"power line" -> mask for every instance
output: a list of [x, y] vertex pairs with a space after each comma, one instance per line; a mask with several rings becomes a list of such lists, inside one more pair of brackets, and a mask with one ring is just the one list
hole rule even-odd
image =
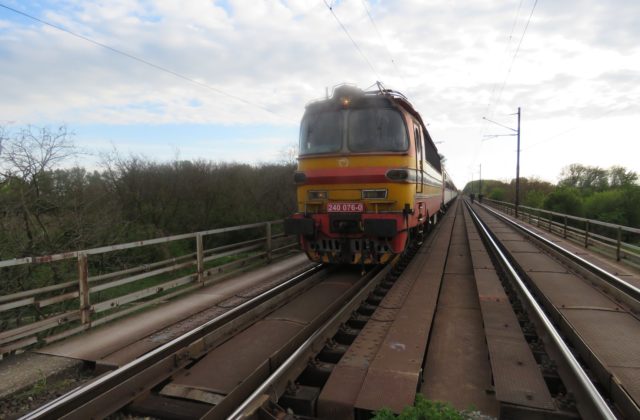
[[361, 0], [363, 6], [368, 16], [371, 23], [382, 42], [383, 45], [395, 69], [398, 74], [402, 79], [404, 83], [406, 88], [408, 88], [408, 85], [405, 79], [403, 74], [398, 67], [390, 50], [384, 38], [381, 34], [371, 14], [367, 4], [366, 0]]
[[[508, 51], [517, 22], [518, 21], [523, 0], [520, 0], [518, 8], [516, 12], [515, 18], [514, 18], [510, 33], [505, 46], [502, 56], [505, 56]], [[492, 89], [485, 113], [488, 111], [491, 106], [496, 89], [499, 83], [497, 80], [493, 85]], [[493, 111], [490, 116], [492, 118]]]
[[[499, 104], [505, 87], [509, 78], [509, 77], [525, 36], [533, 14], [537, 5], [538, 0], [535, 0], [525, 26], [513, 56], [509, 67], [504, 79], [492, 111], [489, 115], [492, 117]], [[514, 20], [505, 51], [508, 50], [515, 27], [519, 16], [522, 3], [522, 0], [521, 0], [519, 4], [515, 19]], [[483, 142], [478, 142], [480, 143], [476, 150], [474, 161], [477, 156]], [[481, 130], [481, 139], [486, 125], [486, 124], [484, 122]], [[493, 96], [493, 90], [490, 99], [491, 100]], [[491, 103], [490, 101], [487, 111], [490, 107]], [[496, 86], [494, 85], [494, 91]]]
[[328, 0], [323, 0], [326, 6], [329, 10], [348, 38], [349, 38], [356, 49], [366, 62], [377, 78], [377, 80], [381, 80], [380, 76], [372, 64], [361, 49], [340, 20], [335, 13], [332, 6], [326, 1]]
[[41, 19], [1, 3], [0, 7], [8, 10], [25, 17], [53, 28], [60, 31], [110, 51], [141, 63], [153, 68], [172, 75], [176, 77], [219, 94], [251, 106], [259, 108], [271, 114], [291, 121], [290, 119], [283, 116], [264, 106], [247, 100], [243, 98], [224, 91], [220, 89], [194, 79], [162, 66], [154, 63], [147, 60], [97, 41], [90, 38]]
[[519, 51], [531, 20], [532, 16], [537, 5], [538, 0], [535, 0], [529, 16], [526, 24], [517, 47], [511, 61], [510, 66], [508, 70], [499, 93], [494, 109], [498, 107], [504, 88], [506, 85]]
[[[512, 37], [519, 18], [522, 4], [524, 0], [520, 0], [511, 28], [508, 38], [503, 51], [501, 55], [500, 68], [503, 62], [511, 44]], [[484, 112], [485, 116], [492, 118], [495, 111], [495, 108], [489, 112], [491, 108], [495, 92], [500, 81], [496, 80], [492, 87], [491, 93], [487, 104]], [[474, 163], [481, 150], [483, 140], [477, 144], [473, 159]], [[484, 118], [480, 131], [480, 138], [483, 139], [484, 137], [487, 122]]]

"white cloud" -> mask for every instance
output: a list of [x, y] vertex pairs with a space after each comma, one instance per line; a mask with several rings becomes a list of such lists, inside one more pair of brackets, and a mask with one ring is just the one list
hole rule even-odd
[[[3, 87], [0, 108], [1, 119], [32, 123], [48, 122], [129, 124], [146, 123], [250, 124], [261, 123], [296, 125], [308, 100], [323, 96], [325, 87], [348, 81], [366, 88], [377, 77], [347, 38], [321, 0], [271, 0], [187, 1], [66, 1], [37, 15], [55, 24], [127, 52], [258, 105], [242, 103], [50, 28], [3, 12], [0, 16], [0, 83]], [[505, 138], [480, 144], [480, 134], [499, 132], [501, 128], [481, 123], [483, 114], [513, 126], [516, 107], [523, 107], [523, 143], [533, 143], [577, 125], [592, 127], [569, 133], [573, 140], [553, 141], [524, 157], [522, 175], [553, 179], [561, 166], [574, 162], [620, 161], [640, 150], [629, 138], [640, 110], [640, 28], [634, 19], [640, 14], [640, 3], [635, 0], [609, 2], [593, 1], [539, 2], [497, 107], [493, 107], [534, 1], [524, 1], [511, 41], [507, 41], [519, 2], [515, 1], [464, 2], [404, 0], [367, 2], [385, 42], [379, 38], [359, 0], [334, 1], [334, 10], [385, 83], [406, 93], [428, 123], [434, 138], [446, 142], [438, 146], [447, 157], [450, 171], [460, 186], [482, 162], [484, 177], [510, 178], [513, 153]], [[628, 160], [628, 167], [640, 171], [638, 161]], [[389, 48], [398, 67], [393, 65], [384, 44]], [[609, 138], [603, 149], [602, 138]]]

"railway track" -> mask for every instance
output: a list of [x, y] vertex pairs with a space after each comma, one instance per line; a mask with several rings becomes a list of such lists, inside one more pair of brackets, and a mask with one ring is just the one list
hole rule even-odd
[[278, 307], [286, 300], [315, 284], [326, 274], [326, 269], [318, 264], [300, 274], [258, 295], [223, 314], [151, 351], [115, 370], [104, 374], [86, 385], [78, 388], [26, 415], [22, 418], [27, 419], [50, 418], [102, 418], [114, 412], [168, 378], [173, 374], [191, 363], [193, 359], [204, 354], [244, 326], [260, 318], [263, 314]]
[[[326, 418], [367, 418], [374, 411], [386, 407], [398, 412], [413, 401], [416, 391], [429, 398], [458, 402], [457, 407], [472, 403], [501, 418], [636, 418], [638, 413], [625, 399], [613, 398], [614, 394], [595, 379], [594, 371], [575, 350], [577, 343], [571, 339], [567, 345], [565, 331], [555, 326], [558, 320], [548, 316], [522, 278], [522, 271], [504, 251], [505, 247], [470, 208], [443, 223], [440, 241], [426, 247], [429, 258], [411, 264], [402, 272], [376, 308], [358, 312], [367, 314], [367, 323], [359, 326], [349, 340], [333, 337], [343, 348], [336, 352], [315, 344], [310, 341], [233, 413], [232, 418], [273, 418], [292, 412], [302, 416]], [[407, 286], [412, 276], [423, 277], [427, 273], [434, 281], [430, 287]], [[393, 344], [417, 348], [416, 353], [404, 352], [394, 355]], [[512, 247], [524, 251], [526, 239], [511, 237]], [[553, 263], [539, 261], [537, 266], [542, 274]], [[417, 295], [421, 311], [410, 311]], [[502, 229], [501, 236], [514, 234], [512, 229]], [[528, 253], [539, 255], [540, 249], [527, 249]], [[429, 290], [428, 296], [420, 295], [421, 291]], [[478, 306], [472, 306], [474, 293]]]
[[[452, 209], [436, 227], [410, 261], [402, 261], [388, 274], [389, 278], [372, 291], [362, 304], [358, 305], [356, 299], [292, 355], [290, 359], [233, 412], [230, 418], [277, 418], [292, 413], [302, 417], [341, 418], [366, 417], [379, 408], [390, 407], [398, 411], [414, 402], [417, 387], [422, 383], [422, 367], [429, 334], [429, 328], [434, 315], [449, 246], [456, 209]], [[346, 325], [336, 331], [336, 325], [341, 318], [346, 320]], [[349, 316], [351, 309], [356, 308], [355, 313]], [[420, 281], [426, 276], [430, 281]]]
[[[324, 346], [324, 341], [337, 333], [347, 337], [354, 332], [345, 322], [352, 324], [364, 321], [353, 311], [359, 307], [365, 308], [386, 292], [390, 286], [389, 281], [400, 272], [412, 254], [410, 250], [405, 256], [384, 267], [374, 267], [365, 273], [354, 267], [329, 267], [318, 265], [193, 330], [65, 395], [24, 416], [25, 419], [53, 418], [102, 418], [126, 407], [127, 414], [165, 418], [224, 418], [247, 397], [255, 384], [277, 368], [301, 342], [303, 348], [312, 344], [313, 350]], [[217, 373], [211, 382], [211, 370]], [[330, 351], [341, 347], [334, 345]]]
[[387, 407], [396, 412], [413, 403], [417, 392], [430, 400], [445, 400], [462, 410], [472, 405], [483, 414], [504, 418], [640, 418], [637, 404], [640, 330], [634, 284], [615, 275], [606, 276], [599, 267], [591, 267], [555, 248], [553, 241], [537, 239], [532, 231], [480, 206], [463, 206], [460, 199], [419, 247], [415, 247], [402, 259], [362, 275], [357, 269], [329, 269], [319, 265], [171, 342], [24, 417], [29, 418], [101, 418], [123, 408], [127, 415], [163, 418], [276, 418], [289, 415], [326, 418], [367, 418], [375, 411]]
[[[27, 419], [46, 418], [102, 418], [124, 408], [127, 414], [165, 418], [225, 418], [251, 391], [256, 384], [279, 366], [297, 346], [311, 335], [329, 318], [337, 328], [350, 316], [355, 304], [360, 304], [385, 277], [393, 266], [376, 267], [363, 274], [356, 267], [340, 268], [317, 265], [311, 269], [240, 305], [222, 315], [129, 363], [98, 378], [94, 381], [59, 398], [23, 417]], [[336, 312], [347, 317], [336, 317]]]
[[545, 344], [554, 355], [560, 371], [576, 397], [580, 414], [585, 417], [612, 418], [616, 415], [626, 418], [640, 418], [638, 403], [640, 399], [640, 348], [639, 289], [635, 284], [589, 261], [574, 251], [562, 247], [531, 229], [482, 205], [474, 217], [478, 224], [481, 218], [486, 221], [480, 225], [500, 262], [523, 298], [536, 325], [543, 333]]

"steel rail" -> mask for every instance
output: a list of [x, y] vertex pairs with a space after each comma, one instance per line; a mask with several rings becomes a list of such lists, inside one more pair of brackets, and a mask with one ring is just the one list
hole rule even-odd
[[617, 418], [602, 396], [598, 391], [593, 383], [553, 324], [527, 287], [524, 282], [503, 252], [493, 238], [488, 229], [468, 203], [465, 202], [470, 213], [497, 257], [507, 270], [530, 307], [541, 323], [557, 348], [570, 369], [582, 390], [589, 398], [599, 416], [604, 419], [615, 419]]
[[59, 418], [86, 404], [104, 392], [115, 387], [159, 361], [171, 355], [224, 324], [231, 321], [246, 312], [269, 300], [273, 297], [291, 288], [325, 268], [322, 264], [317, 264], [310, 268], [290, 279], [264, 292], [221, 315], [157, 348], [88, 384], [77, 388], [44, 405], [20, 418], [20, 420]]
[[318, 329], [293, 352], [282, 364], [279, 368], [275, 371], [226, 419], [231, 420], [243, 419], [251, 415], [251, 410], [257, 408], [257, 404], [261, 396], [267, 394], [269, 390], [274, 388], [278, 382], [286, 375], [288, 370], [292, 368], [299, 362], [300, 358], [304, 357], [316, 343], [321, 338], [344, 317], [351, 313], [353, 307], [365, 299], [370, 292], [371, 286], [374, 285], [383, 278], [391, 269], [393, 264], [389, 264], [379, 272], [347, 303], [333, 316]]
[[497, 217], [520, 230], [574, 262], [601, 278], [619, 290], [625, 293], [640, 303], [640, 288], [637, 287], [627, 282], [579, 256], [547, 239], [524, 226], [508, 218], [496, 211], [484, 205], [481, 205], [482, 208], [490, 212]]

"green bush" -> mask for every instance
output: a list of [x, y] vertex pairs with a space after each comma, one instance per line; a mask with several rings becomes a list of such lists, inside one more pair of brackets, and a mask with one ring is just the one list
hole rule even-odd
[[578, 216], [584, 216], [584, 208], [583, 199], [576, 188], [564, 187], [563, 188], [559, 188], [549, 194], [543, 202], [543, 208], [552, 211]]
[[495, 200], [500, 201], [504, 201], [506, 195], [504, 189], [500, 188], [494, 188], [489, 195], [489, 198]]
[[466, 417], [450, 405], [449, 403], [437, 401], [429, 401], [419, 393], [416, 397], [414, 406], [405, 407], [401, 413], [397, 416], [390, 410], [385, 408], [376, 412], [373, 420], [425, 420], [429, 419], [444, 420], [462, 420]]
[[595, 193], [585, 198], [585, 211], [587, 217], [606, 222], [628, 226], [636, 227], [640, 225], [640, 187], [634, 185], [616, 189], [605, 191]]
[[524, 205], [529, 207], [538, 208], [542, 208], [543, 204], [546, 197], [546, 193], [542, 191], [538, 190], [532, 190], [527, 193], [522, 203]]

